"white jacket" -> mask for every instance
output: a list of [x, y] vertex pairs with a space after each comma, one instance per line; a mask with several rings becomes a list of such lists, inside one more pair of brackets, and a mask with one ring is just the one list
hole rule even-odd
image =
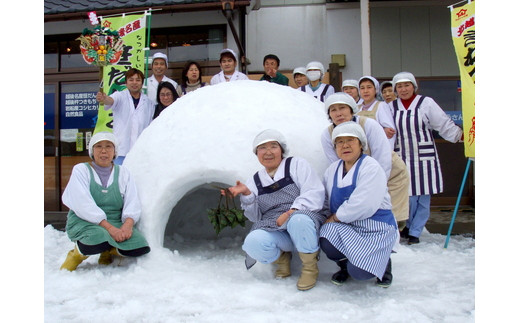
[[133, 100], [128, 89], [124, 90], [119, 92], [115, 92], [110, 96], [115, 102], [111, 105], [105, 105], [103, 109], [107, 110], [112, 109], [113, 113], [113, 132], [116, 138], [118, 145], [118, 156], [125, 156], [131, 148], [143, 130], [151, 123], [154, 112], [154, 105], [148, 98], [148, 97], [142, 93], [137, 108], [134, 108]]

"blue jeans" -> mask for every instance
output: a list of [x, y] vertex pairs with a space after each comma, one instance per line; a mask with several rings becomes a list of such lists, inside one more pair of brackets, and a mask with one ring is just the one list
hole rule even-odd
[[242, 248], [249, 256], [264, 264], [272, 263], [278, 259], [282, 251], [291, 252], [295, 247], [298, 252], [307, 253], [313, 253], [319, 250], [318, 235], [314, 222], [309, 216], [301, 213], [294, 213], [287, 222], [287, 230], [279, 231], [268, 231], [260, 229], [251, 231], [245, 238]]
[[430, 215], [430, 207], [431, 195], [420, 195], [416, 196], [409, 196], [409, 218], [406, 223], [406, 225], [409, 229], [409, 235], [415, 237], [420, 237], [424, 227], [428, 220]]

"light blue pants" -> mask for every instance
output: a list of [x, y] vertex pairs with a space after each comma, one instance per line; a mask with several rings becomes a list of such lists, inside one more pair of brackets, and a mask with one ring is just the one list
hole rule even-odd
[[409, 235], [415, 237], [420, 237], [424, 227], [428, 220], [430, 215], [430, 207], [431, 195], [420, 195], [416, 196], [409, 196], [409, 218], [407, 221], [406, 225], [409, 229]]
[[114, 160], [114, 164], [118, 165], [122, 165], [123, 162], [126, 156], [119, 156]]
[[291, 252], [295, 247], [298, 252], [307, 253], [313, 253], [319, 250], [318, 235], [314, 222], [309, 216], [301, 213], [294, 213], [287, 222], [287, 230], [281, 231], [268, 231], [260, 229], [251, 231], [245, 238], [242, 248], [249, 256], [264, 264], [272, 263], [278, 259], [282, 251]]

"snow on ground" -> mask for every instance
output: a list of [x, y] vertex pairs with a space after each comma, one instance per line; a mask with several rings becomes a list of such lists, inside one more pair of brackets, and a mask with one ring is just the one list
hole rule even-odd
[[91, 256], [81, 264], [75, 272], [60, 271], [59, 267], [73, 244], [64, 233], [48, 225], [44, 230], [44, 300], [45, 322], [279, 322], [475, 322], [475, 239], [452, 235], [448, 249], [443, 248], [446, 235], [423, 233], [420, 245], [401, 245], [397, 253], [392, 255], [394, 281], [388, 289], [377, 287], [374, 280], [363, 282], [349, 280], [345, 285], [337, 287], [329, 281], [337, 266], [322, 253], [319, 263], [320, 273], [316, 287], [306, 292], [297, 291], [296, 282], [300, 272], [300, 260], [293, 257], [292, 276], [283, 280], [273, 279], [274, 265], [257, 264], [248, 272], [244, 265], [244, 255], [241, 249], [242, 238], [221, 238], [210, 240], [191, 240], [187, 237], [165, 237], [165, 248], [157, 248], [141, 258], [117, 260], [109, 266], [97, 265], [98, 256]]

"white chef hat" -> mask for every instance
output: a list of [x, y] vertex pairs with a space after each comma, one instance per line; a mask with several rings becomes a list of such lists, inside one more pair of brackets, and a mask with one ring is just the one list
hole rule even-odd
[[353, 114], [355, 114], [359, 112], [359, 108], [356, 103], [354, 99], [348, 94], [343, 92], [337, 92], [327, 97], [324, 103], [325, 107], [325, 111], [328, 116], [329, 112], [329, 109], [331, 105], [341, 103], [341, 104], [345, 104], [351, 107], [353, 112]]
[[285, 138], [283, 134], [277, 130], [273, 129], [266, 129], [261, 132], [254, 138], [253, 143], [253, 153], [256, 154], [256, 151], [258, 146], [267, 142], [275, 141], [278, 142], [281, 147], [283, 151], [283, 155], [285, 156], [288, 152], [287, 143]]
[[343, 88], [344, 87], [349, 86], [357, 88], [359, 91], [358, 82], [359, 81], [352, 79], [346, 79], [348, 80], [344, 80], [342, 84], [342, 90]]
[[226, 48], [222, 50], [221, 49], [220, 56], [221, 58], [222, 56], [222, 54], [227, 53], [231, 53], [233, 56], [235, 61], [237, 61], [237, 56], [235, 52], [232, 49]]
[[321, 73], [322, 77], [325, 73], [325, 70], [323, 65], [321, 62], [317, 61], [310, 61], [306, 66], [306, 71], [310, 70], [311, 69], [319, 69]]
[[417, 91], [418, 87], [416, 80], [413, 74], [409, 72], [401, 72], [396, 74], [393, 78], [392, 82], [394, 91], [395, 91], [396, 85], [398, 83], [406, 82], [410, 82], [413, 84], [415, 93]]
[[167, 55], [163, 54], [165, 53], [157, 52], [152, 57], [152, 64], [157, 59], [163, 59], [165, 62], [167, 68], [168, 66], [168, 60]]
[[358, 82], [358, 88], [359, 90], [359, 86], [363, 80], [367, 79], [371, 81], [374, 85], [376, 92], [376, 96], [379, 91], [379, 82], [374, 77], [370, 76], [367, 75], [360, 78]]
[[355, 137], [359, 139], [362, 145], [363, 150], [367, 150], [367, 138], [365, 133], [362, 127], [358, 123], [351, 121], [341, 123], [341, 124], [335, 127], [332, 133], [332, 142], [334, 143], [337, 137], [345, 137], [349, 136], [351, 137]]
[[296, 74], [301, 74], [306, 75], [306, 68], [304, 67], [296, 67], [293, 71], [293, 77]]
[[90, 140], [88, 150], [89, 148], [89, 155], [93, 160], [93, 148], [96, 143], [106, 140], [112, 142], [114, 146], [115, 152], [114, 160], [117, 156], [117, 154], [118, 146], [116, 140], [116, 138], [114, 134], [109, 132], [98, 132], [92, 136]]

